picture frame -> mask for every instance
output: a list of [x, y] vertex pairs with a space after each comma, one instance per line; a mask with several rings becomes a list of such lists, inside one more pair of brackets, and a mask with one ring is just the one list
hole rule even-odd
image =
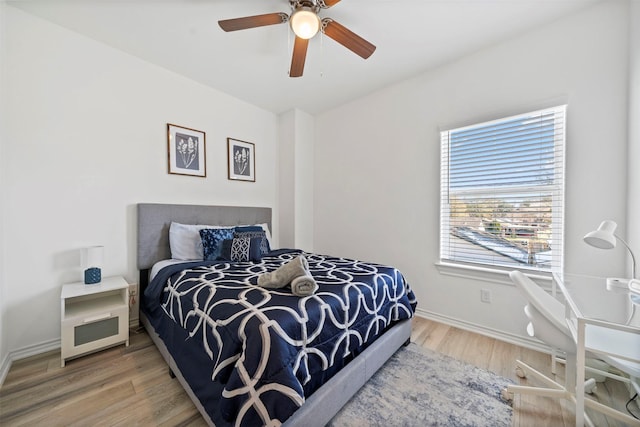
[[205, 132], [168, 123], [167, 128], [168, 152], [168, 170], [169, 174], [186, 175], [200, 177], [206, 177], [206, 136]]
[[228, 179], [231, 180], [255, 182], [255, 145], [252, 143], [232, 138], [227, 138], [228, 164]]

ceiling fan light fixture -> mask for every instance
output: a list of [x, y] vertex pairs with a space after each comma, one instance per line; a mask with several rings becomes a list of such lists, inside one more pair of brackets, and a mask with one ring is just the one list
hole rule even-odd
[[290, 16], [290, 26], [297, 37], [304, 39], [310, 39], [316, 35], [320, 29], [321, 22], [318, 16], [311, 8], [305, 7], [300, 7]]

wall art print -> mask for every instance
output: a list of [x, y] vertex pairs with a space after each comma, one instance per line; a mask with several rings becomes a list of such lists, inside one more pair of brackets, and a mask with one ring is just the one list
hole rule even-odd
[[255, 144], [231, 138], [227, 138], [228, 147], [228, 179], [255, 182]]
[[200, 131], [171, 124], [167, 124], [168, 140], [168, 151], [169, 173], [202, 177], [206, 177], [206, 164], [205, 141], [206, 137], [205, 132]]

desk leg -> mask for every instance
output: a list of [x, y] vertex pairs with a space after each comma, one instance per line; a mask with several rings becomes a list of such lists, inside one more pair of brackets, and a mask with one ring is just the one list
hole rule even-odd
[[585, 404], [585, 368], [586, 364], [585, 343], [585, 322], [578, 318], [577, 325], [577, 353], [575, 358], [576, 362], [575, 368], [576, 370], [574, 378], [576, 382], [575, 386], [576, 410], [576, 427], [584, 427], [585, 420], [584, 416]]

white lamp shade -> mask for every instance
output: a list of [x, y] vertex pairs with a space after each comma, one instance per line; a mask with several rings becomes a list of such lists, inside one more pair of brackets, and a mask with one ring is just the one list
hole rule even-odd
[[616, 247], [616, 236], [614, 235], [617, 225], [614, 221], [608, 220], [604, 220], [600, 225], [597, 230], [590, 232], [584, 236], [583, 240], [588, 244], [594, 247], [602, 249], [611, 249]]
[[102, 246], [90, 246], [82, 249], [81, 255], [81, 264], [83, 269], [98, 267], [102, 267], [104, 247]]
[[321, 22], [316, 13], [306, 8], [299, 8], [290, 16], [290, 25], [296, 36], [305, 39], [309, 39], [315, 36], [318, 32], [320, 28]]

